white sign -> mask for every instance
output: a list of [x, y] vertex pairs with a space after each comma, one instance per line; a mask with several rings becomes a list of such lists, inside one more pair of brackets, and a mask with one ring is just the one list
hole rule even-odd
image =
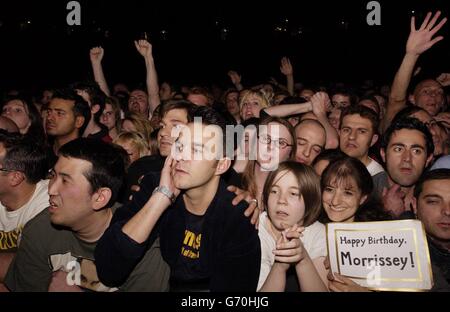
[[336, 223], [327, 224], [328, 253], [332, 272], [336, 272], [351, 279], [361, 285], [376, 290], [418, 291], [431, 289], [433, 283], [429, 252], [426, 236], [422, 223], [417, 220], [403, 220], [401, 221], [370, 222]]

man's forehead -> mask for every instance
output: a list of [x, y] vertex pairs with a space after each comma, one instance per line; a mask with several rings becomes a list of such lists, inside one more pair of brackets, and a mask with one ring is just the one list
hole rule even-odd
[[49, 106], [50, 109], [55, 109], [68, 110], [72, 109], [75, 103], [73, 100], [68, 100], [56, 98], [50, 101]]
[[431, 80], [426, 80], [419, 83], [416, 88], [416, 91], [418, 91], [425, 88], [442, 89], [442, 87], [437, 81], [433, 80], [429, 79]]
[[173, 120], [177, 120], [187, 123], [187, 112], [185, 109], [181, 108], [175, 108], [177, 109], [172, 109], [166, 112], [163, 117], [162, 119], [164, 122]]
[[428, 194], [434, 194], [439, 195], [443, 197], [450, 197], [450, 179], [434, 179], [424, 182], [423, 185], [421, 195], [422, 197]]
[[78, 173], [82, 173], [91, 168], [92, 167], [92, 163], [86, 160], [70, 157], [60, 156], [58, 159], [57, 163], [55, 165], [55, 169], [58, 173], [58, 171], [63, 171], [67, 174], [74, 175]]
[[423, 133], [418, 130], [412, 129], [402, 129], [394, 132], [391, 137], [389, 144], [398, 143], [411, 144], [417, 144], [425, 146], [425, 138]]
[[347, 125], [357, 125], [372, 126], [372, 122], [370, 119], [360, 116], [362, 115], [356, 114], [351, 114], [344, 116], [342, 120], [342, 126]]

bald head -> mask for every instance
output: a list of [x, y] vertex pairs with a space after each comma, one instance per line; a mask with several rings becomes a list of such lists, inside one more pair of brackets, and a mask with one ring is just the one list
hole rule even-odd
[[2, 116], [0, 116], [0, 129], [3, 129], [7, 131], [7, 132], [14, 133], [19, 132], [19, 129], [15, 123], [10, 119], [6, 117]]

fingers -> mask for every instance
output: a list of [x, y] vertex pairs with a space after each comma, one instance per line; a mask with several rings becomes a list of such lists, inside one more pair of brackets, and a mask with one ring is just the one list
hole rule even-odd
[[241, 193], [242, 194], [238, 194], [237, 192], [234, 193], [238, 195], [232, 200], [232, 204], [235, 206], [238, 205], [241, 201], [245, 199], [245, 194]]
[[438, 10], [436, 13], [431, 20], [431, 21], [427, 26], [426, 28], [429, 30], [431, 30], [435, 24], [437, 20], [441, 14], [440, 10], [439, 12]]
[[[254, 214], [257, 207], [256, 203], [255, 202], [252, 202], [252, 204], [251, 202], [245, 211], [244, 214], [247, 218], [248, 217], [253, 214]], [[257, 212], [258, 214], [260, 213], [258, 212]], [[254, 224], [253, 222], [251, 223]], [[252, 219], [253, 220], [253, 216]]]
[[437, 26], [433, 28], [430, 32], [432, 36], [441, 29], [446, 22], [447, 22], [447, 18], [444, 18]]
[[414, 15], [411, 19], [410, 27], [410, 31], [413, 32], [415, 32], [416, 31], [415, 26], [415, 18]]
[[[301, 243], [299, 238], [295, 239], [291, 239], [286, 241], [286, 240], [281, 242], [277, 242], [276, 248], [278, 249], [275, 249], [279, 251], [282, 250], [286, 250], [293, 249], [301, 247]], [[285, 236], [282, 238], [285, 239]]]
[[346, 290], [345, 285], [344, 285], [341, 283], [334, 280], [328, 283], [328, 287], [331, 291], [336, 292], [345, 292]]
[[430, 42], [430, 46], [431, 46], [440, 41], [444, 39], [444, 38], [443, 36], [439, 36], [435, 38]]
[[431, 17], [432, 13], [430, 12], [428, 12], [425, 19], [422, 24], [419, 30], [421, 30], [425, 29]]
[[236, 193], [237, 187], [235, 186], [231, 185], [227, 187], [227, 190], [234, 193], [235, 191]]
[[251, 224], [256, 224], [257, 220], [259, 219], [259, 215], [260, 211], [259, 209], [254, 209], [253, 214], [251, 220]]
[[130, 187], [131, 191], [136, 192], [140, 191], [140, 186], [137, 185], [133, 185]]

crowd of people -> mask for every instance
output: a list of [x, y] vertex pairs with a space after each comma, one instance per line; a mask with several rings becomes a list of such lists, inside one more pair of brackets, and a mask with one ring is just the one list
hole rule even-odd
[[[103, 47], [92, 48], [89, 53], [94, 82], [78, 82], [64, 88], [45, 90], [40, 97], [29, 99], [12, 89], [1, 102], [0, 136], [0, 291], [226, 291], [371, 291], [348, 278], [331, 272], [327, 255], [326, 224], [332, 222], [360, 222], [417, 219], [423, 223], [427, 236], [434, 283], [432, 291], [450, 291], [450, 73], [443, 73], [437, 77], [422, 77], [415, 72], [417, 60], [444, 37], [437, 35], [447, 21], [438, 13], [428, 13], [420, 25], [412, 18], [404, 56], [391, 85], [378, 86], [368, 83], [357, 87], [338, 84], [307, 86], [294, 81], [294, 67], [288, 58], [281, 59], [280, 71], [286, 78], [285, 84], [274, 81], [248, 87], [239, 73], [229, 70], [230, 89], [213, 91], [206, 86], [178, 85], [170, 81], [159, 83], [151, 43], [147, 40], [137, 40], [134, 46], [146, 65], [146, 85], [131, 89], [120, 82], [109, 88], [102, 66]], [[239, 136], [226, 130], [231, 126], [245, 130]]]

